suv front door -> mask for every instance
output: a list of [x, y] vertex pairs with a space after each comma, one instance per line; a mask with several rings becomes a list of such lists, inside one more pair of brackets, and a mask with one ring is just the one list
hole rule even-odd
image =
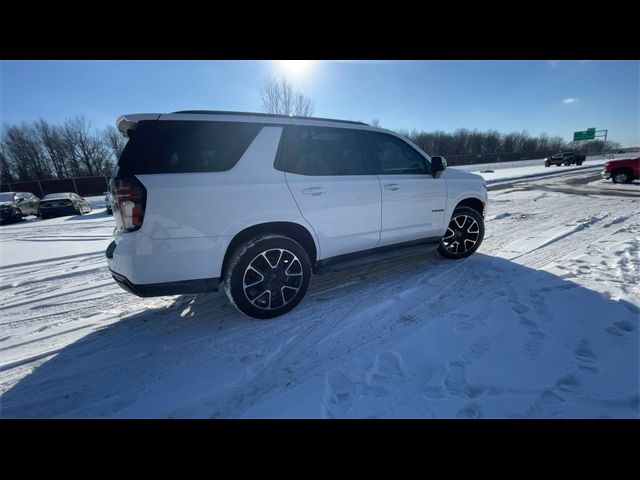
[[442, 233], [446, 200], [446, 187], [444, 178], [434, 178], [431, 174], [429, 161], [413, 147], [401, 139], [392, 135], [378, 132], [362, 131], [361, 138], [371, 162], [374, 165], [380, 181], [382, 194], [382, 225], [380, 246], [438, 236]]
[[320, 245], [322, 259], [376, 247], [379, 241], [381, 225], [381, 193], [378, 179], [367, 164], [354, 130], [346, 128], [287, 126], [284, 130], [275, 167], [285, 172], [286, 181], [302, 215], [315, 231]]

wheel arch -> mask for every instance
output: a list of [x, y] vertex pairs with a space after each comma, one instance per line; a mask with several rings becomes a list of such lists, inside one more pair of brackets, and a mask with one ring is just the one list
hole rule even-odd
[[484, 217], [485, 202], [478, 197], [470, 196], [458, 201], [454, 208], [452, 212], [456, 209], [460, 207], [467, 207], [471, 208], [479, 213]]
[[280, 222], [267, 222], [253, 225], [244, 229], [236, 234], [229, 244], [226, 250], [221, 269], [221, 277], [224, 277], [229, 262], [233, 253], [239, 245], [249, 239], [258, 235], [273, 234], [277, 234], [284, 235], [298, 242], [305, 250], [309, 256], [311, 266], [315, 264], [318, 254], [318, 249], [312, 233], [303, 225], [293, 222], [284, 221]]

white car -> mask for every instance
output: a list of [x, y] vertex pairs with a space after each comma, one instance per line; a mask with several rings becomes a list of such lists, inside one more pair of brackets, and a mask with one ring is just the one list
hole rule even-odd
[[243, 313], [253, 318], [272, 318], [290, 311], [304, 298], [312, 271], [327, 263], [398, 246], [433, 242], [444, 257], [455, 259], [470, 256], [483, 242], [487, 191], [482, 176], [447, 168], [443, 157], [430, 157], [412, 143], [395, 133], [359, 122], [235, 112], [184, 111], [167, 114], [138, 114], [121, 116], [116, 123], [118, 130], [129, 138], [111, 183], [116, 231], [106, 253], [109, 267], [116, 282], [126, 290], [140, 296], [186, 294], [217, 290], [221, 282], [231, 302]]

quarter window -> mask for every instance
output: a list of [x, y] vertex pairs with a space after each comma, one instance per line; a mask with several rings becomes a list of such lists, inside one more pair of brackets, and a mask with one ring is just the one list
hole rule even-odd
[[198, 172], [217, 172], [229, 170], [236, 164], [262, 128], [262, 124], [238, 122], [165, 121], [141, 121], [126, 146], [118, 162], [119, 169], [131, 174], [177, 173]]

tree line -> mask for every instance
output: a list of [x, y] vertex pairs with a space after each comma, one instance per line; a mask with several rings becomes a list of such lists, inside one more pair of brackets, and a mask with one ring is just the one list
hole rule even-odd
[[[559, 136], [551, 137], [544, 133], [538, 136], [532, 136], [527, 131], [515, 132], [504, 134], [494, 130], [482, 131], [460, 128], [451, 133], [440, 131], [428, 132], [415, 130], [411, 131], [400, 129], [395, 132], [409, 139], [423, 150], [432, 155], [441, 155], [463, 160], [467, 157], [471, 159], [476, 158], [500, 157], [514, 159], [537, 158], [537, 154], [543, 155], [576, 148], [581, 153], [597, 154], [602, 152], [603, 140], [597, 140], [586, 142], [581, 142], [576, 145], [572, 142], [568, 142]], [[620, 146], [618, 142], [607, 141], [607, 151], [617, 150]], [[480, 163], [471, 161], [468, 163]]]
[[89, 121], [82, 115], [59, 124], [54, 124], [42, 119], [34, 122], [17, 125], [4, 125], [0, 137], [0, 175], [2, 183], [22, 181], [105, 175], [111, 175], [115, 161], [120, 155], [126, 143], [126, 139], [111, 125], [101, 130], [92, 129]]

